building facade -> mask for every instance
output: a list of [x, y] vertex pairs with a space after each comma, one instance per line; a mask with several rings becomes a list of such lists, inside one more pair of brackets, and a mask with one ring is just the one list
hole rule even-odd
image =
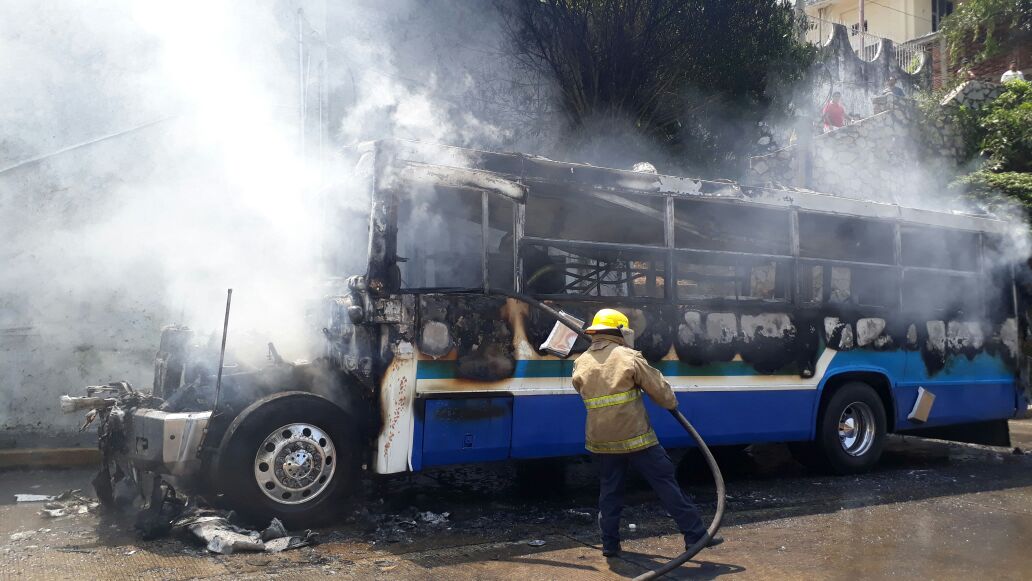
[[811, 18], [828, 22], [846, 25], [852, 34], [856, 34], [859, 24], [861, 6], [864, 13], [864, 33], [902, 43], [927, 35], [938, 30], [942, 18], [952, 12], [964, 0], [800, 0], [804, 3], [803, 10]]

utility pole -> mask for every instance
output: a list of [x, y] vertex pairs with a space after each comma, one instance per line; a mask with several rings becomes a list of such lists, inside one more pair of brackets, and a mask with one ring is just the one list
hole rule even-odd
[[[797, 21], [801, 21], [805, 16], [804, 4], [805, 0], [796, 0], [794, 4], [794, 10]], [[805, 42], [807, 33], [808, 27], [800, 27], [799, 34], [798, 34], [800, 42]]]
[[303, 160], [305, 153], [306, 111], [305, 84], [304, 48], [303, 25], [303, 12], [300, 7], [297, 12], [298, 34], [298, 72], [299, 94], [299, 135], [300, 153]]
[[859, 0], [858, 30], [858, 32], [861, 36], [861, 46], [863, 46], [863, 35], [865, 32], [865, 0]]

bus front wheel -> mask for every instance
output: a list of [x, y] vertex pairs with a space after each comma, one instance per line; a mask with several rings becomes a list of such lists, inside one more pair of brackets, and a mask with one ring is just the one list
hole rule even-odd
[[325, 523], [337, 513], [342, 495], [351, 485], [356, 473], [352, 448], [356, 440], [349, 433], [346, 413], [326, 398], [303, 392], [284, 392], [261, 399], [250, 406], [236, 417], [224, 436], [214, 463], [215, 486], [222, 498], [222, 503], [257, 522], [265, 522], [274, 517], [284, 522], [288, 528], [303, 528]]
[[885, 410], [881, 399], [872, 387], [862, 382], [849, 382], [836, 389], [826, 401], [820, 414], [817, 429], [816, 449], [823, 465], [834, 474], [853, 474], [867, 471], [874, 467], [880, 458], [884, 444], [887, 424]]

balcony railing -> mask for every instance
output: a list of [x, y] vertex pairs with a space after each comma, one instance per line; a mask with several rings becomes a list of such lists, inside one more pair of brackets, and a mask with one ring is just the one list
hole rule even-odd
[[877, 59], [883, 39], [893, 43], [896, 63], [904, 72], [915, 73], [925, 61], [926, 55], [926, 45], [922, 43], [897, 43], [887, 38], [864, 31], [860, 31], [853, 25], [844, 24], [807, 16], [807, 23], [806, 40], [819, 46], [826, 46], [831, 40], [836, 26], [841, 26], [845, 28], [851, 47], [860, 59], [869, 62]]

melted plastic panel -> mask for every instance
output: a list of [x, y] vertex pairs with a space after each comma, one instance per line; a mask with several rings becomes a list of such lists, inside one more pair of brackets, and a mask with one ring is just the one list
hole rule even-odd
[[[627, 314], [637, 337], [635, 346], [651, 362], [674, 359], [699, 368], [716, 363], [740, 361], [757, 374], [784, 374], [812, 377], [821, 350], [826, 347], [842, 352], [871, 352], [910, 351], [920, 355], [929, 377], [948, 369], [952, 359], [959, 357], [971, 360], [985, 353], [1010, 365], [1016, 361], [1015, 319], [1009, 317], [997, 323], [961, 316], [930, 319], [912, 315], [877, 315], [869, 310], [845, 307], [832, 310], [832, 314], [822, 314], [816, 309], [785, 306], [768, 310], [757, 307], [704, 309], [692, 306], [659, 304], [632, 308], [616, 306]], [[423, 357], [453, 362], [455, 378], [468, 380], [497, 381], [513, 377], [518, 359], [551, 357], [539, 348], [556, 322], [549, 316], [534, 309], [506, 309], [505, 299], [473, 294], [454, 295], [425, 295], [420, 299], [419, 348]], [[612, 303], [555, 300], [553, 304], [581, 320], [589, 320], [598, 308], [609, 307]], [[578, 339], [570, 358], [584, 350], [588, 343]]]
[[512, 323], [502, 314], [506, 299], [469, 293], [460, 295], [422, 295], [419, 302], [419, 348], [422, 353], [431, 357], [454, 360], [457, 378], [491, 381], [512, 377], [515, 367], [515, 354]]

